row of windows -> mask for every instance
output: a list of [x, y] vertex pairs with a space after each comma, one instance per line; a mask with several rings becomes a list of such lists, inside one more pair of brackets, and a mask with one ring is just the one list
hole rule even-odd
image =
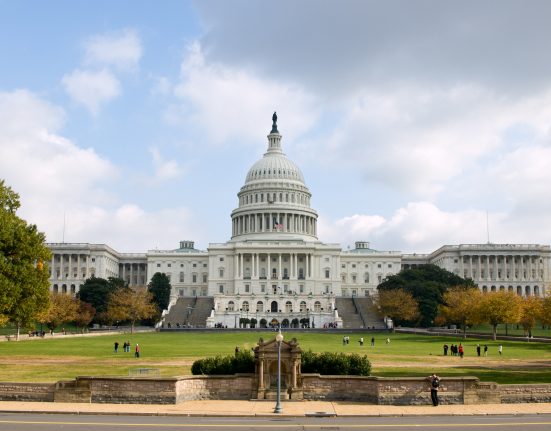
[[[269, 305], [269, 311], [274, 312], [282, 312], [283, 310], [287, 313], [293, 313], [293, 305], [291, 301], [287, 301], [283, 304], [283, 308], [280, 308], [280, 304], [276, 301], [272, 301], [266, 304], [262, 301], [256, 302], [255, 312], [263, 312], [268, 309], [267, 305]], [[248, 301], [243, 301], [240, 308], [237, 308], [235, 301], [229, 301], [228, 304], [227, 311], [240, 311], [247, 312], [252, 311], [250, 305]], [[307, 307], [306, 301], [301, 301], [297, 310], [302, 313], [306, 313], [310, 311]], [[313, 312], [320, 312], [324, 310], [321, 306], [321, 302], [317, 300], [314, 304]]]
[[[386, 267], [390, 269], [393, 268], [393, 264], [392, 263], [388, 263]], [[377, 268], [382, 268], [383, 264], [382, 263], [378, 263], [377, 266]], [[344, 262], [342, 265], [341, 263], [341, 268], [346, 268], [346, 264]], [[356, 264], [354, 263], [350, 265], [352, 268], [356, 268]], [[369, 264], [367, 262], [365, 265], [365, 268], [369, 268]]]
[[[365, 273], [363, 279], [363, 280], [365, 284], [369, 284], [370, 282], [370, 277], [369, 273]], [[358, 275], [354, 274], [351, 277], [351, 282], [353, 283], [357, 283], [358, 281], [357, 276]], [[347, 281], [347, 275], [345, 274], [341, 274], [341, 281], [344, 283], [348, 282]], [[378, 283], [382, 283], [382, 275], [378, 273], [377, 278]]]
[[[179, 282], [181, 283], [185, 282], [185, 273], [180, 271], [179, 276]], [[192, 274], [191, 277], [192, 277], [191, 282], [193, 283], [197, 283], [198, 278], [198, 274]], [[202, 276], [202, 281], [203, 283], [207, 283], [208, 277], [209, 276], [205, 273], [204, 273], [200, 276]], [[169, 281], [172, 281], [172, 273], [166, 273], [164, 274], [168, 277]]]
[[[157, 262], [156, 265], [157, 268], [161, 268], [162, 264], [161, 262]], [[171, 262], [167, 262], [166, 265], [169, 268], [173, 267]], [[197, 263], [193, 263], [191, 267], [196, 268], [198, 264]], [[207, 267], [207, 263], [203, 263], [202, 265], [205, 269]], [[180, 263], [180, 267], [182, 268], [184, 267], [184, 263]], [[224, 259], [222, 258], [221, 258], [222, 260]]]
[[241, 204], [263, 203], [265, 199], [269, 203], [282, 202], [291, 203], [295, 203], [295, 199], [297, 203], [304, 205], [309, 205], [309, 200], [307, 195], [303, 194], [297, 193], [295, 197], [295, 193], [278, 193], [266, 193], [266, 197], [264, 193], [247, 194], [241, 197]]

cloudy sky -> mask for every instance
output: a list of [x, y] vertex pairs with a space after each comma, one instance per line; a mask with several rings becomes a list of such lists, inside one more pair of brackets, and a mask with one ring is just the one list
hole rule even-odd
[[237, 193], [250, 166], [265, 153], [273, 110], [278, 112], [285, 153], [301, 167], [319, 215], [319, 239], [349, 247], [357, 240], [370, 240], [373, 249], [425, 253], [447, 244], [495, 242], [551, 244], [551, 1], [309, 1], [69, 1], [44, 2], [0, 0], [0, 177], [22, 196], [20, 215], [44, 230], [48, 241], [107, 243], [122, 253], [176, 248], [180, 239], [195, 240], [198, 249], [231, 238], [230, 212], [237, 206]]

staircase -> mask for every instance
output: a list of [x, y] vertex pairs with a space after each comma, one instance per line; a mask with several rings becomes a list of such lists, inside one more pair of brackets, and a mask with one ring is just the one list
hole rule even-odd
[[340, 297], [336, 299], [335, 305], [338, 311], [339, 316], [343, 319], [343, 329], [350, 329], [363, 328], [363, 323], [361, 318], [353, 302], [352, 298]]
[[364, 328], [386, 329], [384, 322], [379, 316], [376, 311], [375, 306], [371, 297], [354, 297], [354, 302], [357, 310], [361, 317], [363, 322]]
[[172, 307], [169, 312], [165, 317], [164, 322], [165, 327], [168, 327], [169, 323], [172, 329], [180, 327], [205, 327], [207, 318], [208, 318], [214, 305], [214, 299], [211, 297], [180, 297]]
[[188, 319], [187, 324], [192, 327], [206, 327], [206, 322], [208, 317], [209, 317], [214, 306], [214, 297], [198, 297], [193, 307], [192, 312]]

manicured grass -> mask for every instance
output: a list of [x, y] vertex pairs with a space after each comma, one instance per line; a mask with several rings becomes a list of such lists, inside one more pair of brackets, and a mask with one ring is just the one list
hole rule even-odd
[[[0, 343], [0, 372], [4, 381], [56, 381], [62, 379], [71, 379], [79, 375], [105, 375], [126, 376], [131, 368], [158, 368], [163, 376], [189, 375], [192, 361], [201, 357], [233, 354], [235, 347], [251, 350], [262, 336], [267, 341], [275, 336], [275, 332], [262, 332], [205, 331], [195, 332], [112, 334], [99, 336], [71, 337], [56, 334], [53, 338]], [[343, 346], [342, 339], [344, 333], [317, 333], [307, 332], [283, 332], [286, 340], [296, 337], [303, 350], [365, 353], [372, 362], [374, 375], [387, 376], [424, 376], [436, 371], [444, 376], [459, 375], [474, 375], [486, 381], [496, 381], [502, 383], [528, 383], [551, 382], [551, 371], [547, 371], [551, 360], [551, 344], [519, 341], [464, 340], [459, 337], [425, 336], [416, 334], [358, 333], [350, 334], [350, 344]], [[460, 341], [465, 348], [465, 359], [441, 355], [443, 344], [458, 344]], [[139, 342], [141, 349], [141, 358], [135, 358], [133, 352], [123, 353], [121, 344], [127, 340], [134, 346]], [[476, 343], [489, 346], [489, 357], [476, 357]], [[119, 353], [113, 353], [113, 344], [117, 340], [120, 344]], [[497, 345], [503, 344], [503, 357], [497, 354]], [[371, 336], [375, 336], [375, 346], [370, 346]], [[364, 345], [360, 346], [358, 341], [363, 335]], [[385, 341], [387, 336], [391, 341], [389, 345]]]

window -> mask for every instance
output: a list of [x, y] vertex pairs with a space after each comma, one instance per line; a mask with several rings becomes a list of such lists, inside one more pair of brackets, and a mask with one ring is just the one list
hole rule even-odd
[[169, 273], [168, 272], [167, 276], [169, 283], [171, 280], [171, 274]]
[[345, 264], [341, 264], [341, 268], [346, 268], [346, 265]]
[[162, 264], [158, 263], [155, 265], [159, 268], [162, 266], [160, 265]]
[[224, 287], [223, 285], [219, 285], [219, 293], [224, 293]]
[[382, 265], [380, 264], [378, 264], [378, 268], [382, 268]]
[[245, 292], [248, 293], [250, 292], [250, 284], [245, 284]]
[[234, 311], [235, 305], [233, 301], [230, 301], [228, 304], [228, 311]]
[[364, 283], [367, 284], [369, 283], [369, 273], [365, 273], [364, 276]]
[[378, 283], [381, 283], [382, 281], [382, 276], [380, 275], [378, 275]]
[[183, 262], [182, 264], [181, 262], [180, 267], [183, 268], [184, 266]]
[[330, 278], [330, 271], [329, 269], [325, 269], [325, 278]]
[[300, 293], [304, 293], [304, 286], [305, 285], [301, 284], [299, 286], [299, 291]]
[[171, 263], [169, 263], [166, 265], [170, 268], [171, 267]]
[[341, 280], [344, 284], [346, 281], [346, 276], [347, 275], [343, 274], [341, 276]]
[[198, 275], [194, 274], [192, 276], [192, 282], [195, 283], [197, 282], [197, 276]]
[[261, 293], [265, 293], [266, 291], [266, 286], [265, 284], [261, 284]]
[[219, 260], [221, 262], [225, 261], [224, 260], [224, 257], [220, 257]]
[[203, 263], [203, 267], [206, 268], [207, 267], [207, 263]]
[[196, 262], [195, 264], [194, 262], [192, 266], [195, 268], [197, 266]]
[[356, 268], [356, 264], [352, 264], [352, 268]]
[[249, 305], [248, 301], [244, 301], [242, 304], [242, 311], [248, 312], [249, 310]]
[[179, 279], [180, 282], [184, 282], [184, 272], [180, 272]]
[[207, 274], [203, 274], [202, 279], [204, 284], [205, 283], [207, 282]]
[[356, 283], [357, 278], [356, 275], [353, 275], [352, 278], [352, 282], [355, 283]]
[[263, 303], [262, 301], [258, 301], [256, 305], [256, 312], [263, 312], [264, 310]]
[[285, 304], [285, 312], [287, 313], [291, 313], [292, 311], [292, 305], [291, 301], [287, 301]]
[[320, 312], [321, 310], [321, 303], [318, 301], [317, 300], [314, 304], [314, 311], [316, 312]]
[[392, 264], [390, 262], [388, 265], [388, 268], [392, 268]]
[[219, 277], [222, 277], [220, 278], [224, 277], [224, 269], [219, 269]]

